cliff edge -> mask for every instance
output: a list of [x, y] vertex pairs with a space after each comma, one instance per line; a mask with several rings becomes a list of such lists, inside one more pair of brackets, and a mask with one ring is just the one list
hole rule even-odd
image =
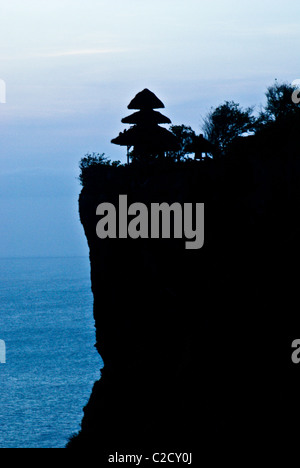
[[[81, 192], [79, 200], [80, 217], [89, 245], [96, 331], [96, 346], [104, 362], [101, 379], [95, 383], [89, 402], [85, 408], [81, 431], [68, 443], [71, 448], [91, 447], [103, 452], [154, 449], [158, 450], [189, 451], [220, 447], [234, 450], [233, 445], [244, 444], [255, 449], [261, 445], [266, 446], [266, 434], [275, 440], [300, 408], [284, 399], [299, 392], [299, 379], [290, 359], [290, 347], [299, 323], [294, 304], [296, 297], [296, 278], [289, 264], [299, 259], [298, 180], [300, 163], [294, 158], [285, 158], [279, 153], [263, 158], [257, 153], [245, 152], [242, 157], [170, 165], [97, 167]], [[149, 207], [151, 203], [205, 203], [205, 240], [202, 249], [186, 250], [182, 239], [98, 239], [96, 232], [98, 217], [95, 210], [100, 203], [109, 202], [117, 206], [119, 194], [127, 194], [128, 203], [140, 202]]]

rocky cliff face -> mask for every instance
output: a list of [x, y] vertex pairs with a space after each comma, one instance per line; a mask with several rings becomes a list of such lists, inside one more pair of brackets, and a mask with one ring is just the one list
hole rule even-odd
[[[81, 219], [89, 245], [97, 348], [104, 361], [102, 377], [95, 385], [89, 402], [85, 408], [81, 431], [68, 445], [73, 448], [93, 447], [101, 451], [159, 449], [178, 451], [203, 450], [223, 446], [229, 448], [234, 444], [246, 444], [255, 449], [261, 444], [266, 447], [266, 435], [276, 437], [289, 422], [296, 406], [281, 401], [295, 389], [299, 390], [299, 380], [290, 359], [290, 347], [299, 322], [293, 303], [296, 295], [296, 278], [289, 265], [298, 257], [299, 222], [296, 213], [298, 205], [297, 185], [298, 163], [277, 157], [267, 161], [252, 156], [241, 160], [213, 161], [170, 166], [137, 167], [99, 167], [82, 191], [79, 202]], [[118, 205], [119, 194], [127, 194], [129, 203], [178, 202], [205, 202], [205, 244], [200, 250], [186, 250], [181, 239], [99, 239], [96, 234], [96, 206], [105, 201]]]

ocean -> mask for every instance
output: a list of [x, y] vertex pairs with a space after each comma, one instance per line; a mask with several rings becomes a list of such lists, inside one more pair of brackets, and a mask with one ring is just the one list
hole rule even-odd
[[90, 267], [88, 258], [78, 257], [74, 258], [40, 258], [0, 259], [0, 340], [5, 341], [6, 353], [6, 363], [0, 363], [0, 448], [64, 448], [70, 436], [79, 431], [84, 407], [90, 396], [94, 382], [99, 379], [102, 361], [95, 348], [95, 330], [93, 318], [93, 300], [90, 284]]

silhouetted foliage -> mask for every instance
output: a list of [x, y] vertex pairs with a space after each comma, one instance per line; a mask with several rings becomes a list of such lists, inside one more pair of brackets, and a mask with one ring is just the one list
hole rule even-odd
[[179, 147], [177, 151], [169, 151], [167, 156], [172, 158], [176, 161], [181, 161], [185, 160], [188, 155], [189, 157], [189, 153], [187, 150], [189, 146], [193, 144], [196, 135], [194, 131], [190, 126], [182, 125], [173, 125], [169, 128], [177, 138]]
[[79, 164], [80, 172], [79, 178], [81, 185], [85, 185], [85, 183], [90, 174], [92, 173], [96, 166], [102, 165], [116, 167], [121, 165], [120, 161], [112, 161], [105, 157], [105, 155], [103, 152], [102, 154], [93, 152], [92, 154], [86, 154], [81, 160]]
[[271, 125], [275, 122], [283, 122], [284, 120], [291, 119], [297, 115], [300, 111], [300, 104], [296, 104], [292, 99], [292, 96], [295, 89], [291, 84], [284, 82], [280, 83], [276, 80], [273, 85], [267, 88], [266, 96], [267, 102], [265, 106], [259, 115], [256, 125], [257, 129], [260, 130], [266, 127]]
[[231, 144], [234, 139], [249, 131], [253, 131], [255, 127], [255, 119], [252, 115], [253, 109], [252, 107], [243, 110], [238, 103], [231, 101], [225, 101], [225, 103], [210, 111], [207, 116], [203, 120], [203, 129], [206, 137], [216, 148], [221, 153], [226, 152], [227, 147]]
[[[203, 120], [202, 126], [205, 136], [204, 143], [200, 145], [200, 138], [190, 126], [184, 125], [172, 125], [169, 131], [157, 124], [160, 123], [168, 123], [170, 119], [153, 110], [153, 106], [162, 106], [154, 94], [149, 91], [145, 90], [136, 96], [143, 102], [134, 105], [141, 107], [145, 98], [151, 101], [145, 108], [123, 119], [122, 123], [136, 123], [128, 129], [121, 133], [112, 142], [127, 147], [128, 160], [135, 164], [160, 166], [173, 163], [192, 162], [192, 152], [195, 159], [203, 159], [197, 157], [198, 147], [203, 145], [203, 152], [215, 157], [224, 154], [235, 153], [241, 144], [248, 147], [248, 152], [252, 144], [256, 144], [256, 137], [260, 134], [260, 145], [264, 145], [267, 137], [268, 143], [264, 149], [272, 152], [271, 143], [276, 146], [280, 134], [291, 143], [291, 137], [283, 136], [288, 133], [296, 133], [300, 125], [300, 104], [293, 102], [292, 96], [295, 90], [294, 85], [276, 82], [267, 88], [265, 105], [256, 119], [253, 114], [253, 107], [243, 108], [233, 101], [226, 101], [214, 109], [213, 107]], [[97, 153], [85, 154], [80, 163], [80, 172], [79, 179], [82, 185], [92, 174], [95, 179], [97, 170], [93, 171], [94, 167], [105, 166], [119, 166], [121, 161], [111, 161], [103, 154]], [[251, 133], [255, 136], [247, 139], [239, 138]], [[211, 152], [209, 148], [214, 148]]]

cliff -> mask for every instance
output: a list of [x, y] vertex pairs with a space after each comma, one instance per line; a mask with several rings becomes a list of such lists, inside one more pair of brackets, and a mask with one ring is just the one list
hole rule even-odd
[[[134, 166], [118, 167], [98, 166], [81, 192], [79, 202], [80, 216], [89, 246], [97, 349], [105, 362], [101, 379], [95, 383], [91, 397], [84, 411], [81, 432], [68, 443], [71, 448], [95, 448], [100, 453], [125, 450], [129, 451], [150, 449], [201, 453], [208, 448], [234, 450], [236, 445], [245, 445], [252, 451], [263, 445], [266, 450], [267, 439], [275, 441], [299, 412], [299, 403], [291, 400], [299, 393], [299, 373], [291, 361], [291, 344], [299, 327], [299, 318], [294, 303], [297, 298], [297, 276], [290, 265], [299, 261], [298, 235], [299, 231], [298, 205], [299, 158], [283, 156], [279, 150], [270, 157], [244, 149], [243, 156], [173, 165]], [[110, 202], [117, 206], [119, 194], [127, 194], [129, 203], [140, 202], [148, 205], [154, 202], [205, 203], [205, 243], [200, 250], [186, 250], [181, 239], [99, 239], [96, 234], [96, 207], [103, 202]]]

